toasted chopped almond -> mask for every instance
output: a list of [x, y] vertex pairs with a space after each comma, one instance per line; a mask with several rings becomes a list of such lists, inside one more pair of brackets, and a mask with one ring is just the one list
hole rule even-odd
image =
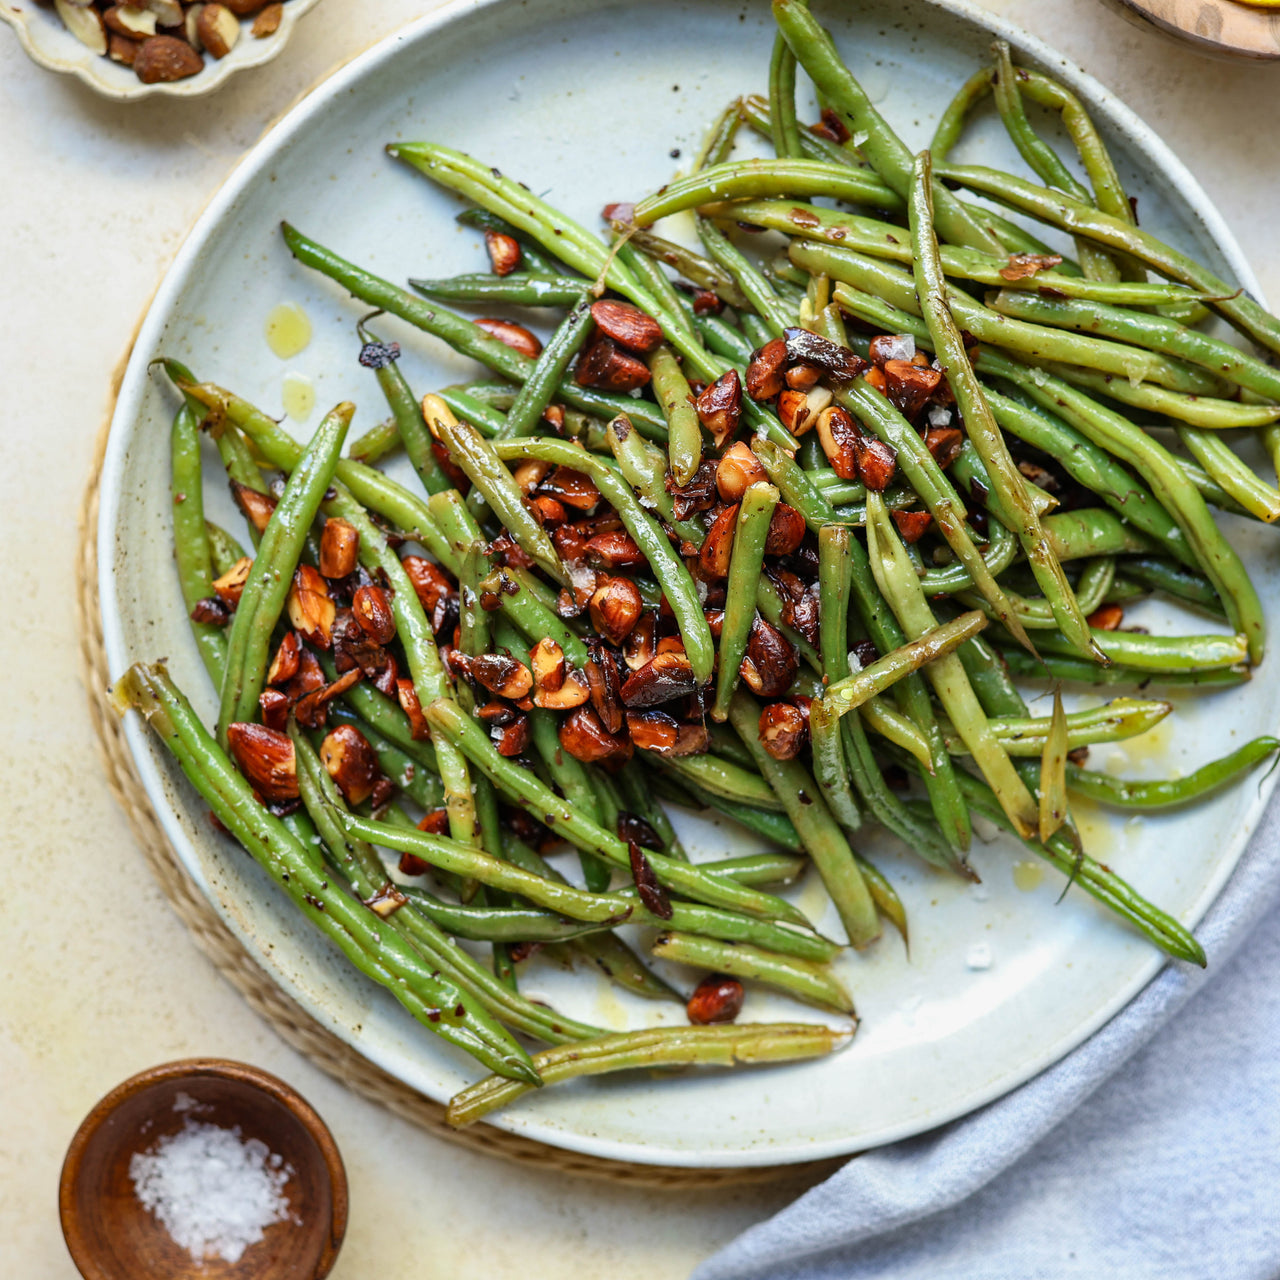
[[339, 518], [328, 518], [325, 523], [321, 538], [319, 560], [320, 573], [327, 579], [341, 579], [353, 573], [357, 567], [360, 538], [359, 531], [346, 520]]
[[107, 56], [113, 61], [126, 66], [132, 67], [136, 60], [139, 42], [120, 35], [115, 32], [110, 32], [108, 38]]
[[455, 587], [443, 570], [423, 557], [407, 555], [401, 561], [428, 618], [433, 619], [442, 604], [456, 596]]
[[783, 331], [789, 360], [818, 367], [836, 381], [850, 381], [867, 369], [869, 363], [849, 349], [806, 329], [800, 328], [789, 328]]
[[629, 842], [628, 849], [633, 879], [642, 903], [653, 914], [664, 920], [672, 919], [673, 910], [666, 891], [658, 880], [650, 862], [637, 843]]
[[532, 332], [523, 326], [505, 319], [488, 317], [475, 319], [474, 323], [491, 337], [530, 359], [536, 359], [542, 350], [542, 343]]
[[291, 630], [286, 634], [276, 651], [269, 666], [266, 677], [266, 683], [273, 686], [283, 684], [297, 675], [300, 666], [301, 642], [297, 633]]
[[630, 743], [628, 739], [608, 733], [591, 707], [583, 705], [572, 711], [561, 724], [558, 731], [558, 739], [562, 748], [576, 759], [584, 763], [597, 763], [607, 760], [626, 757], [630, 750]]
[[648, 385], [651, 379], [650, 371], [644, 361], [620, 348], [613, 340], [598, 332], [589, 342], [580, 354], [575, 367], [575, 381], [582, 386], [618, 392], [626, 392]]
[[714, 520], [705, 537], [699, 555], [699, 568], [707, 578], [724, 578], [728, 576], [739, 508], [738, 503], [724, 508]]
[[230, 487], [233, 498], [244, 516], [260, 535], [264, 532], [277, 504], [277, 500], [270, 495], [259, 492], [234, 480], [230, 480]]
[[302, 563], [295, 572], [288, 599], [288, 612], [291, 624], [311, 643], [326, 649], [330, 647], [336, 606], [329, 594], [328, 584], [315, 567]]
[[882, 368], [873, 365], [863, 376], [865, 382], [882, 395], [887, 396], [887, 383]]
[[777, 760], [790, 760], [799, 755], [808, 737], [806, 721], [800, 710], [789, 702], [770, 703], [762, 708], [759, 718], [758, 731], [759, 740], [769, 754]]
[[649, 663], [656, 654], [656, 614], [651, 611], [645, 611], [622, 645], [623, 657], [629, 670], [635, 671]]
[[849, 413], [839, 405], [829, 405], [818, 417], [816, 424], [819, 441], [832, 467], [841, 479], [851, 481], [858, 479], [858, 447], [862, 434]]
[[322, 742], [319, 754], [327, 772], [350, 804], [359, 805], [369, 798], [379, 774], [377, 759], [372, 747], [362, 733], [352, 725], [342, 724], [330, 731]]
[[558, 466], [542, 481], [541, 491], [547, 495], [555, 498], [567, 507], [589, 512], [600, 503], [600, 493], [592, 480], [585, 473], [563, 466]]
[[[417, 824], [417, 829], [427, 834], [434, 835], [447, 835], [450, 829], [448, 808], [441, 806], [426, 812]], [[423, 871], [406, 872], [406, 874], [424, 874], [430, 865], [420, 859], [414, 859], [415, 863], [420, 863]], [[405, 869], [402, 861], [401, 870]]]
[[613, 654], [600, 645], [592, 645], [592, 656], [583, 669], [589, 686], [591, 703], [607, 732], [614, 734], [620, 733], [625, 723], [621, 698], [621, 682], [616, 661]]
[[807, 392], [813, 388], [819, 381], [822, 375], [822, 371], [814, 365], [800, 363], [789, 366], [786, 370], [784, 377], [786, 386], [791, 389]]
[[892, 511], [892, 518], [903, 540], [909, 544], [913, 544], [918, 541], [929, 528], [933, 521], [932, 515], [927, 511]]
[[410, 722], [411, 734], [415, 740], [426, 740], [430, 738], [430, 730], [422, 709], [413, 680], [401, 677], [396, 680], [395, 687], [397, 701]]
[[183, 15], [182, 6], [179, 0], [141, 0], [142, 5], [155, 13], [158, 27], [176, 28], [181, 26], [183, 22]]
[[629, 303], [612, 299], [602, 299], [593, 303], [590, 310], [592, 318], [600, 332], [617, 344], [629, 351], [646, 354], [654, 350], [663, 341], [663, 332], [659, 322], [637, 307]]
[[532, 493], [552, 470], [554, 464], [543, 460], [535, 459], [529, 459], [519, 463], [512, 471], [512, 477], [526, 496]]
[[739, 441], [728, 448], [716, 466], [716, 487], [722, 501], [726, 503], [738, 503], [749, 486], [754, 483], [767, 480], [767, 473], [747, 444]]
[[218, 598], [230, 608], [234, 609], [240, 601], [244, 587], [253, 565], [253, 560], [249, 557], [242, 557], [225, 573], [213, 581], [213, 588]]
[[566, 677], [567, 667], [563, 650], [559, 643], [549, 637], [544, 637], [530, 651], [530, 665], [533, 676], [534, 688], [539, 691], [556, 692], [563, 686]]
[[136, 53], [133, 68], [139, 80], [147, 84], [173, 82], [192, 76], [203, 70], [204, 63], [200, 54], [184, 40], [165, 35], [157, 35], [144, 40]]
[[669, 653], [686, 654], [686, 649], [683, 640], [679, 635], [662, 636], [657, 642], [656, 649], [657, 654]]
[[256, 16], [251, 27], [251, 35], [257, 39], [267, 38], [277, 32], [282, 22], [283, 14], [283, 3], [279, 0], [266, 5]]
[[362, 673], [358, 668], [345, 673], [332, 683], [313, 690], [301, 698], [294, 704], [293, 713], [298, 722], [308, 728], [321, 728], [327, 721], [327, 707], [331, 701], [360, 680]]
[[109, 31], [134, 41], [141, 40], [156, 34], [157, 25], [155, 13], [145, 8], [128, 4], [118, 4], [108, 7], [102, 14], [103, 21]]
[[816, 423], [820, 414], [832, 403], [833, 393], [828, 387], [816, 386], [807, 391], [789, 389], [782, 392], [778, 400], [778, 412], [783, 424], [794, 435], [798, 437], [808, 432]]
[[695, 408], [700, 422], [712, 435], [717, 449], [738, 430], [742, 413], [742, 390], [737, 371], [731, 368], [719, 377], [695, 399]]
[[640, 617], [643, 607], [643, 602], [638, 588], [630, 579], [623, 577], [608, 578], [596, 590], [589, 601], [589, 611], [592, 623], [598, 632], [612, 644], [617, 645], [624, 640]]
[[952, 427], [928, 427], [924, 437], [926, 445], [941, 469], [945, 468], [952, 462], [962, 449], [965, 438], [962, 430]]
[[1114, 631], [1118, 629], [1123, 621], [1124, 611], [1121, 605], [1114, 603], [1109, 603], [1101, 606], [1088, 616], [1087, 620], [1090, 626], [1097, 629], [1107, 631]]
[[241, 33], [240, 20], [224, 3], [204, 3], [197, 21], [197, 31], [202, 45], [216, 60], [226, 56], [237, 43]]
[[292, 702], [298, 701], [308, 694], [325, 686], [326, 682], [324, 672], [315, 656], [310, 650], [302, 649], [299, 655], [298, 672], [284, 685], [283, 690]]
[[260, 693], [258, 701], [263, 724], [269, 728], [281, 732], [286, 731], [290, 704], [287, 695], [278, 689], [266, 688]]
[[789, 691], [798, 670], [798, 655], [794, 646], [771, 624], [757, 615], [749, 637], [746, 654], [740, 668], [741, 677], [757, 695], [768, 698], [780, 698]]
[[517, 757], [524, 753], [528, 745], [531, 729], [529, 717], [519, 713], [509, 724], [491, 726], [490, 735], [500, 755], [510, 758]]
[[626, 725], [633, 742], [638, 749], [664, 756], [673, 754], [678, 738], [678, 723], [673, 717], [659, 709], [644, 710], [628, 710], [626, 714]]
[[783, 373], [787, 360], [787, 351], [785, 341], [775, 338], [753, 353], [746, 372], [745, 387], [747, 394], [755, 401], [769, 401], [782, 392], [784, 385]]
[[566, 671], [564, 680], [558, 689], [535, 690], [533, 697], [533, 706], [550, 710], [571, 710], [587, 702], [590, 696], [590, 690], [585, 674], [570, 666]]
[[588, 540], [585, 550], [585, 557], [588, 564], [596, 568], [611, 571], [619, 569], [638, 567], [647, 563], [645, 555], [631, 536], [622, 529], [597, 534]]
[[484, 241], [493, 271], [497, 276], [506, 276], [517, 270], [521, 263], [522, 253], [520, 244], [515, 238], [502, 232], [486, 229], [484, 233]]
[[766, 540], [765, 555], [784, 556], [793, 554], [800, 546], [805, 536], [806, 526], [804, 518], [796, 509], [785, 503], [780, 502], [775, 506]]
[[391, 916], [408, 902], [408, 898], [401, 892], [391, 882], [387, 882], [369, 899], [364, 900], [364, 905], [381, 918], [385, 919]]
[[378, 645], [388, 645], [396, 633], [395, 620], [387, 593], [380, 585], [368, 584], [357, 588], [352, 600], [352, 612], [355, 619], [365, 633]]
[[642, 709], [662, 704], [695, 693], [697, 687], [689, 659], [683, 653], [664, 652], [656, 654], [647, 664], [632, 672], [622, 686], [621, 697], [625, 706], [634, 709]]
[[896, 452], [891, 445], [872, 436], [859, 436], [855, 443], [859, 478], [868, 490], [882, 492], [891, 483], [896, 473]]
[[72, 3], [68, 0], [55, 0], [55, 6], [58, 14], [67, 30], [78, 40], [96, 54], [105, 56], [108, 51], [107, 33], [102, 16], [96, 9]]
[[517, 700], [529, 694], [533, 688], [533, 677], [530, 668], [507, 654], [491, 653], [477, 656], [472, 661], [471, 672], [474, 679], [492, 694], [511, 700]]
[[299, 794], [294, 745], [286, 734], [259, 724], [236, 722], [227, 726], [228, 748], [240, 771], [259, 795], [268, 802], [279, 802], [297, 798]]
[[564, 524], [568, 517], [565, 507], [560, 501], [547, 495], [536, 495], [527, 500], [528, 508], [540, 525], [553, 530]]
[[941, 371], [900, 360], [889, 360], [883, 366], [887, 396], [906, 418], [914, 418], [938, 389], [943, 377]]
[[189, 615], [194, 622], [208, 625], [225, 626], [229, 624], [232, 614], [226, 604], [215, 595], [201, 599], [192, 608]]
[[742, 1008], [745, 994], [743, 984], [736, 978], [721, 974], [712, 974], [702, 979], [689, 998], [686, 1007], [686, 1013], [690, 1023], [696, 1025], [714, 1025], [734, 1022]]

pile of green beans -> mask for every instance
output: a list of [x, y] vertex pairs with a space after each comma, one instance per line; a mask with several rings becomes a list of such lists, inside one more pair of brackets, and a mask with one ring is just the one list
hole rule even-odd
[[[621, 207], [600, 237], [481, 160], [432, 142], [395, 142], [388, 155], [471, 202], [458, 220], [485, 234], [495, 270], [395, 284], [282, 223], [287, 251], [364, 306], [353, 345], [377, 402], [371, 423], [341, 454], [356, 406], [340, 403], [303, 445], [242, 397], [171, 359], [159, 362], [181, 396], [171, 431], [173, 529], [180, 594], [220, 706], [210, 734], [160, 666], [135, 665], [116, 683], [116, 705], [142, 714], [206, 804], [330, 943], [435, 1034], [494, 1073], [454, 1098], [449, 1120], [466, 1125], [542, 1083], [605, 1071], [799, 1060], [841, 1048], [855, 1029], [853, 951], [875, 945], [886, 919], [907, 938], [906, 906], [860, 846], [877, 825], [944, 872], [970, 878], [971, 812], [992, 820], [1175, 959], [1205, 963], [1195, 938], [1082, 847], [1071, 798], [1141, 814], [1200, 802], [1275, 756], [1280, 739], [1261, 737], [1182, 778], [1130, 781], [1087, 767], [1084, 751], [1144, 733], [1177, 710], [1151, 688], [1211, 695], [1244, 682], [1265, 652], [1263, 608], [1214, 510], [1269, 523], [1280, 520], [1280, 490], [1237, 453], [1239, 435], [1257, 431], [1269, 456], [1280, 456], [1280, 374], [1263, 358], [1196, 327], [1212, 311], [1268, 351], [1280, 353], [1280, 321], [1186, 255], [1139, 228], [1105, 143], [1075, 95], [998, 44], [940, 120], [931, 149], [912, 155], [801, 0], [776, 0], [768, 99], [735, 99], [715, 120], [687, 173]], [[523, 968], [540, 948], [648, 1000], [687, 999], [691, 1023], [734, 1019], [742, 989], [765, 989], [819, 1008], [839, 1022], [599, 1028], [522, 995]], [[495, 380], [423, 389], [378, 316], [426, 333], [485, 365]], [[1034, 179], [948, 160], [985, 94]], [[710, 861], [689, 854], [664, 803], [729, 818], [758, 841], [758, 852]], [[1155, 634], [1126, 624], [1127, 610], [1155, 591], [1227, 627]], [[204, 516], [206, 451], [249, 516], [250, 554]], [[783, 893], [811, 863], [830, 900], [833, 938]], [[1087, 181], [1038, 134], [1032, 107], [1059, 112]], [[464, 311], [540, 307], [548, 340]], [[787, 252], [760, 264], [738, 225], [782, 234]], [[1051, 681], [1053, 714], [1032, 714], [1015, 680]], [[806, 128], [796, 94], [800, 69], [816, 87], [823, 125]], [[673, 242], [657, 222], [690, 210], [700, 247]], [[772, 144], [772, 158], [733, 157], [742, 124]], [[1063, 684], [1113, 691], [1105, 705], [1064, 706]], [[374, 464], [402, 449], [417, 479], [400, 484]], [[580, 861], [569, 871], [543, 856], [568, 845]], [[1039, 238], [1069, 236], [1069, 258]], [[1039, 226], [992, 212], [974, 193]]]

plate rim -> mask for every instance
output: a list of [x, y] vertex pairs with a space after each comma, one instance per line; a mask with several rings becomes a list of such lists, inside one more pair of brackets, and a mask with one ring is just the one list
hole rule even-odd
[[[98, 528], [99, 546], [110, 547], [122, 495], [127, 432], [137, 421], [148, 378], [148, 355], [205, 242], [214, 234], [224, 214], [308, 121], [405, 44], [421, 42], [445, 26], [483, 10], [527, 6], [527, 0], [449, 0], [444, 5], [394, 31], [325, 77], [264, 133], [226, 175], [184, 237], [146, 310], [122, 379], [103, 460]], [[928, 1132], [1009, 1094], [1080, 1047], [1132, 1001], [1165, 966], [1166, 958], [1152, 947], [1150, 958], [1090, 1016], [1068, 1029], [1026, 1066], [995, 1077], [929, 1116], [854, 1139], [834, 1137], [827, 1142], [711, 1151], [598, 1137], [588, 1130], [566, 1130], [550, 1119], [526, 1116], [517, 1108], [497, 1113], [489, 1123], [547, 1145], [606, 1159], [692, 1168], [728, 1168], [782, 1166], [844, 1156]], [[1155, 162], [1191, 218], [1199, 223], [1243, 288], [1262, 301], [1259, 283], [1219, 209], [1161, 136], [1108, 88], [1046, 42], [970, 0], [922, 0], [926, 3], [1010, 43], [1058, 76], [1094, 110], [1104, 109], [1109, 125]], [[316, 1000], [275, 965], [206, 878], [177, 808], [172, 804], [154, 745], [135, 715], [124, 721], [124, 736], [145, 791], [181, 863], [220, 918], [276, 984], [327, 1029], [375, 1065], [396, 1076], [396, 1065], [362, 1040], [321, 1001]], [[1187, 922], [1193, 928], [1215, 903], [1247, 847], [1280, 775], [1269, 775], [1243, 817], [1234, 847], [1207, 879], [1201, 904]], [[98, 572], [107, 671], [118, 673], [132, 660], [125, 647], [111, 556], [99, 556]]]

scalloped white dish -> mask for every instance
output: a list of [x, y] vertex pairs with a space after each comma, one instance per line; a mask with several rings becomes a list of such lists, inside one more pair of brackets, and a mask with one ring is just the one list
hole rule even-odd
[[248, 32], [252, 19], [244, 20], [241, 38], [226, 56], [219, 60], [206, 56], [204, 71], [182, 80], [149, 84], [141, 82], [131, 69], [94, 52], [66, 28], [54, 8], [38, 5], [35, 0], [0, 0], [0, 18], [12, 26], [24, 50], [35, 62], [51, 70], [72, 75], [98, 93], [118, 101], [134, 101], [156, 96], [191, 98], [203, 96], [224, 85], [237, 71], [260, 67], [281, 53], [297, 22], [320, 0], [286, 0], [280, 27], [272, 36], [256, 39]]
[[[481, 156], [593, 227], [604, 202], [633, 199], [663, 183], [729, 98], [765, 87], [772, 28], [767, 5], [730, 0], [481, 0], [452, 5], [383, 42], [316, 89], [251, 151], [198, 221], [163, 282], [142, 328], [120, 394], [101, 484], [101, 591], [109, 669], [161, 657], [207, 719], [216, 702], [191, 640], [173, 571], [168, 508], [168, 426], [175, 402], [147, 364], [163, 351], [278, 413], [286, 373], [305, 374], [316, 387], [316, 411], [293, 431], [305, 436], [328, 405], [350, 398], [360, 406], [353, 436], [386, 414], [371, 374], [355, 362], [358, 306], [289, 258], [277, 233], [281, 218], [392, 280], [480, 269], [480, 237], [455, 225], [459, 202], [384, 156], [385, 142], [430, 137]], [[933, 873], [888, 838], [861, 842], [896, 883], [912, 918], [911, 956], [894, 935], [838, 963], [863, 1019], [852, 1046], [829, 1059], [776, 1069], [582, 1081], [529, 1096], [494, 1118], [500, 1126], [561, 1147], [622, 1160], [690, 1166], [769, 1165], [845, 1154], [921, 1132], [1001, 1096], [1072, 1050], [1128, 1002], [1162, 965], [1159, 953], [1076, 890], [1059, 905], [1060, 879], [1019, 866], [1025, 855], [1003, 841], [974, 845], [981, 886]], [[1205, 194], [1153, 132], [1100, 86], [1042, 45], [961, 1], [833, 2], [817, 6], [870, 93], [912, 146], [923, 145], [949, 96], [987, 55], [992, 34], [1006, 35], [1028, 59], [1065, 80], [1090, 105], [1142, 210], [1143, 223], [1253, 288], [1249, 267]], [[473, 1064], [424, 1032], [390, 997], [354, 973], [290, 908], [248, 858], [215, 834], [193, 792], [142, 725], [130, 719], [129, 744], [163, 825], [196, 883], [266, 971], [313, 1016], [395, 1077], [439, 1100], [478, 1075]], [[1199, 920], [1235, 865], [1271, 791], [1253, 779], [1185, 813], [1126, 822], [1078, 807], [1090, 850], [1187, 924]], [[1247, 688], [1181, 700], [1173, 718], [1147, 738], [1092, 758], [1141, 777], [1189, 770], [1280, 722], [1280, 683], [1260, 679]], [[662, 1010], [536, 961], [521, 987], [581, 1018], [614, 1024], [684, 1020], [679, 1005]], [[475, 366], [407, 327], [388, 320], [379, 327], [403, 345], [403, 371], [418, 391], [479, 374]], [[1280, 573], [1259, 526], [1232, 522], [1227, 530], [1254, 573], [1273, 628], [1280, 619]], [[310, 346], [288, 362], [273, 356], [262, 338], [267, 313], [284, 301], [302, 305], [315, 328]], [[678, 818], [695, 859], [759, 848], [748, 835], [682, 814]], [[959, 155], [1017, 167], [1001, 130], [986, 122]], [[751, 994], [744, 1017], [811, 1016], [784, 1000]], [[826, 900], [813, 878], [791, 892], [804, 908], [821, 912]], [[1152, 603], [1131, 616], [1154, 630], [1171, 626], [1171, 612]], [[213, 519], [234, 519], [220, 484], [209, 483]]]

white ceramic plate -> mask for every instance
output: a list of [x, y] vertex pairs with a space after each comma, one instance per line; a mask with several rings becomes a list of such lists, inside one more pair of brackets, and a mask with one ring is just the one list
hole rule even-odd
[[159, 96], [196, 98], [216, 90], [239, 70], [258, 67], [279, 55], [298, 21], [319, 0], [287, 0], [279, 29], [272, 35], [258, 40], [250, 34], [253, 17], [242, 19], [242, 35], [234, 48], [221, 60], [205, 55], [205, 69], [196, 75], [174, 82], [147, 84], [138, 79], [133, 70], [91, 50], [66, 28], [52, 5], [41, 5], [35, 0], [0, 0], [0, 18], [12, 25], [21, 44], [33, 61], [52, 70], [71, 74], [103, 96], [124, 102]]
[[[309, 432], [326, 406], [348, 397], [360, 403], [359, 431], [385, 415], [373, 378], [355, 362], [357, 306], [288, 258], [276, 229], [281, 217], [392, 279], [480, 269], [479, 237], [452, 222], [458, 203], [383, 155], [386, 140], [434, 137], [489, 159], [591, 226], [605, 201], [637, 197], [671, 177], [674, 146], [688, 153], [715, 112], [734, 95], [764, 87], [772, 31], [767, 6], [722, 0], [597, 3], [593, 0], [494, 1], [453, 6], [391, 38], [332, 77], [255, 147], [199, 220], [162, 285], [141, 332], [120, 396], [104, 473], [101, 527], [103, 609], [110, 669], [161, 656], [204, 714], [216, 705], [188, 634], [171, 561], [166, 442], [174, 398], [146, 366], [165, 351], [277, 412], [286, 371], [312, 378], [318, 408], [298, 434]], [[1058, 906], [1059, 878], [1015, 868], [1024, 855], [1002, 842], [974, 848], [980, 887], [931, 872], [888, 841], [865, 843], [899, 885], [913, 924], [910, 959], [895, 936], [840, 963], [864, 1021], [853, 1046], [829, 1060], [794, 1067], [653, 1081], [637, 1075], [548, 1090], [498, 1115], [496, 1123], [557, 1146], [634, 1161], [711, 1166], [783, 1163], [846, 1153], [920, 1132], [994, 1099], [1060, 1058], [1120, 1009], [1161, 966], [1158, 953], [1075, 890]], [[1082, 94], [1108, 136], [1147, 225], [1251, 286], [1249, 270], [1205, 195], [1155, 135], [1099, 86], [1039, 44], [961, 3], [843, 3], [821, 8], [853, 66], [911, 146], [923, 144], [943, 103], [982, 60], [996, 31]], [[475, 1077], [475, 1066], [432, 1038], [326, 948], [243, 855], [215, 836], [193, 794], [136, 720], [129, 741], [156, 807], [188, 870], [263, 967], [316, 1018], [395, 1076], [438, 1100]], [[1080, 809], [1090, 849], [1184, 921], [1197, 921], [1229, 874], [1266, 798], [1255, 779], [1183, 815], [1123, 823]], [[1276, 724], [1280, 685], [1260, 680], [1246, 690], [1186, 700], [1170, 726], [1115, 757], [1129, 773], [1186, 771]], [[524, 986], [591, 1020], [681, 1019], [683, 1012], [621, 999], [584, 976], [535, 969]], [[390, 321], [380, 327], [405, 345], [404, 371], [420, 391], [476, 372], [440, 344]], [[316, 328], [311, 345], [291, 363], [276, 359], [263, 343], [264, 317], [284, 300], [302, 304]], [[1256, 526], [1230, 528], [1275, 615], [1280, 584]], [[697, 857], [753, 848], [751, 838], [692, 819], [684, 824]], [[966, 155], [1017, 165], [997, 126], [966, 144]], [[802, 1011], [782, 1000], [751, 996], [746, 1016], [795, 1016]], [[822, 910], [822, 888], [814, 881], [797, 890], [802, 905]], [[1156, 629], [1171, 622], [1153, 606], [1140, 617]]]

